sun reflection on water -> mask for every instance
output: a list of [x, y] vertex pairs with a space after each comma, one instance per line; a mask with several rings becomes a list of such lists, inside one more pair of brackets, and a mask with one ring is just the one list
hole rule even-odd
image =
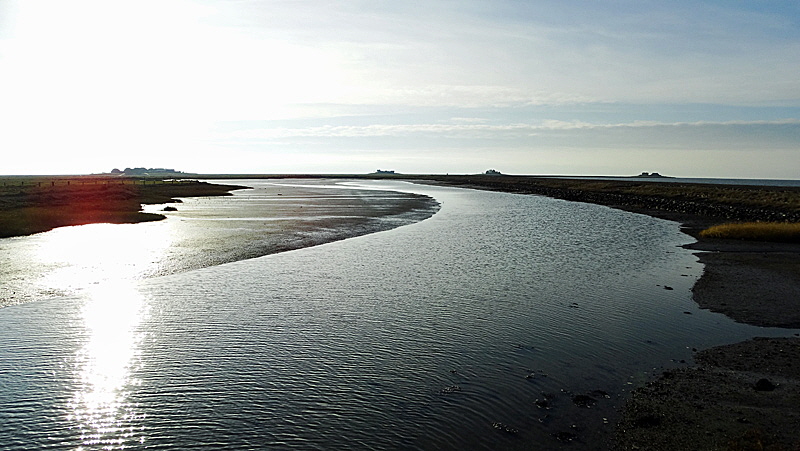
[[95, 286], [88, 290], [89, 298], [82, 309], [82, 318], [87, 340], [76, 356], [77, 379], [77, 389], [70, 402], [68, 420], [72, 427], [78, 429], [82, 446], [77, 449], [119, 449], [130, 446], [132, 442], [143, 442], [144, 438], [140, 420], [143, 414], [138, 411], [137, 407], [130, 399], [130, 391], [141, 383], [132, 376], [132, 371], [139, 363], [143, 333], [138, 327], [147, 311], [145, 302], [131, 281], [118, 281]]
[[83, 342], [74, 358], [73, 389], [66, 416], [68, 427], [74, 431], [78, 450], [100, 449], [105, 450], [129, 448], [144, 442], [143, 414], [131, 396], [142, 382], [132, 376], [141, 362], [141, 348], [144, 335], [140, 325], [147, 312], [147, 304], [136, 287], [136, 281], [155, 266], [172, 240], [170, 228], [159, 224], [114, 225], [110, 224], [94, 224], [83, 226], [62, 228], [42, 235], [36, 249], [36, 260], [49, 270], [44, 274], [43, 286], [78, 294], [84, 299], [76, 332], [83, 336]]
[[37, 248], [37, 259], [41, 264], [53, 267], [45, 276], [44, 284], [54, 289], [68, 291], [79, 290], [93, 284], [112, 281], [137, 279], [157, 265], [164, 251], [170, 244], [172, 240], [170, 229], [162, 224], [92, 224], [82, 226], [61, 228], [42, 235], [42, 239]]

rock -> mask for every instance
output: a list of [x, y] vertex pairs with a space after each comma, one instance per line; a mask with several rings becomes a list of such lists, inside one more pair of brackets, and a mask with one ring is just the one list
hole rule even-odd
[[772, 382], [765, 378], [761, 378], [763, 379], [758, 380], [755, 385], [754, 387], [756, 391], [772, 391], [777, 387]]
[[599, 390], [593, 390], [593, 391], [588, 394], [594, 397], [610, 399], [611, 396], [607, 392], [597, 389]]
[[517, 434], [519, 431], [516, 429], [505, 424], [498, 422], [494, 422], [493, 424], [492, 422], [492, 427], [498, 430], [508, 433], [513, 434]]
[[167, 206], [163, 208], [162, 211], [168, 211], [172, 212], [173, 211], [177, 211], [177, 208], [173, 206]]
[[440, 392], [442, 394], [448, 394], [458, 392], [462, 391], [461, 390], [460, 386], [456, 385], [452, 385], [442, 389]]
[[588, 395], [577, 395], [572, 398], [574, 404], [579, 407], [588, 408], [596, 404], [598, 400]]
[[570, 442], [576, 438], [578, 437], [574, 434], [570, 432], [561, 432], [553, 433], [552, 436], [556, 438], [558, 440], [562, 442]]
[[549, 400], [545, 399], [537, 399], [533, 402], [537, 407], [541, 409], [545, 409], [549, 410], [550, 408], [550, 404]]

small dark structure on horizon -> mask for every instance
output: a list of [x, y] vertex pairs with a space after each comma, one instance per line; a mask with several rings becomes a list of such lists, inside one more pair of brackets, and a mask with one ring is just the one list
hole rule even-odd
[[486, 170], [484, 174], [487, 175], [498, 176], [503, 175], [502, 173], [498, 171], [493, 169]]
[[657, 172], [649, 173], [645, 171], [635, 177], [655, 178], [663, 178], [666, 177], [662, 175]]

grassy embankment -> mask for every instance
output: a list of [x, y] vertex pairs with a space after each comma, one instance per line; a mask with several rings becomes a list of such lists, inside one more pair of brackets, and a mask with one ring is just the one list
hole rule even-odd
[[42, 177], [32, 176], [0, 176], [0, 238], [27, 235], [47, 231], [57, 227], [95, 223], [134, 223], [164, 219], [163, 215], [140, 212], [141, 205], [176, 202], [178, 197], [211, 196], [228, 195], [230, 191], [241, 187], [211, 184], [194, 180], [166, 181], [157, 179], [91, 176]]
[[753, 222], [748, 222], [744, 223], [732, 223], [722, 224], [710, 227], [700, 232], [700, 236], [705, 238], [728, 239], [793, 243], [800, 243], [800, 223]]

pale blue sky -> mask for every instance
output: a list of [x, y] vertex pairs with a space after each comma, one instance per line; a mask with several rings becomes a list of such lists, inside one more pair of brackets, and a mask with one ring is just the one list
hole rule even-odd
[[0, 173], [90, 173], [128, 166], [169, 167], [204, 173], [364, 173], [380, 168], [409, 173], [477, 173], [489, 168], [520, 174], [628, 175], [644, 171], [691, 177], [800, 178], [800, 3], [785, 1], [454, 1], [386, 2], [151, 0], [124, 3], [101, 0], [0, 0]]

